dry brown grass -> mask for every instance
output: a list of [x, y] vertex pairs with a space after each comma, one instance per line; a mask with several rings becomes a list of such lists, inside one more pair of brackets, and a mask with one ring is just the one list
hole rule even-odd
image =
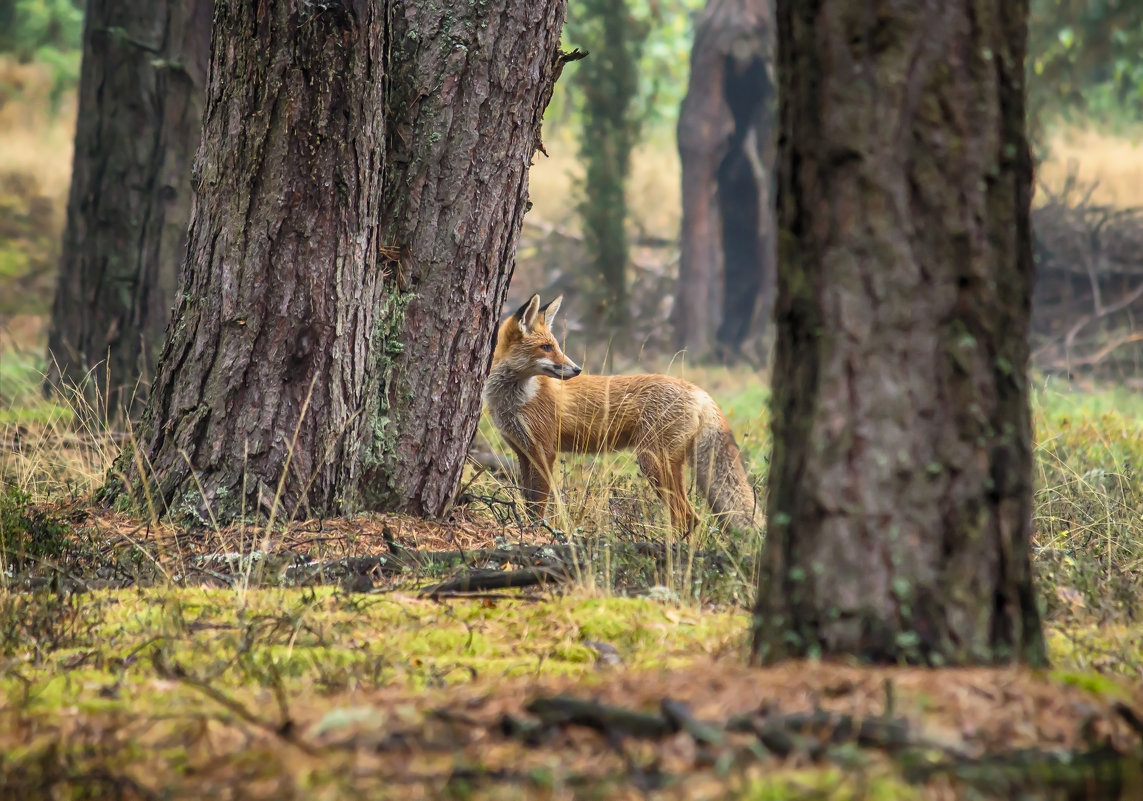
[[1044, 159], [1037, 167], [1037, 180], [1050, 190], [1059, 190], [1073, 172], [1082, 185], [1096, 185], [1091, 197], [1094, 203], [1124, 207], [1143, 206], [1143, 131], [1133, 137], [1118, 137], [1090, 129], [1066, 129], [1056, 133], [1050, 138]]
[[51, 88], [51, 75], [45, 67], [35, 64], [21, 65], [8, 58], [0, 58], [0, 172], [18, 173], [33, 176], [40, 193], [62, 204], [66, 203], [71, 171], [73, 142], [76, 118], [76, 97], [71, 93], [63, 99], [58, 110], [53, 114], [47, 99]]
[[[1119, 206], [1143, 206], [1143, 132], [1136, 136], [1120, 136], [1086, 128], [1066, 128], [1053, 133], [1037, 169], [1037, 180], [1052, 191], [1059, 189], [1072, 171], [1084, 185], [1097, 184], [1092, 196], [1093, 202]], [[680, 163], [670, 131], [653, 135], [634, 151], [628, 198], [632, 211], [631, 232], [669, 239], [677, 236], [681, 218]], [[538, 154], [529, 177], [534, 218], [578, 231], [580, 225], [574, 210], [578, 195], [576, 186], [584, 174], [573, 127], [567, 125], [546, 132], [545, 142], [549, 157]]]

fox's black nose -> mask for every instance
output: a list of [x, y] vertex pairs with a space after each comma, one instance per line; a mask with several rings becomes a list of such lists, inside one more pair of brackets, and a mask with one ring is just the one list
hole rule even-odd
[[566, 380], [577, 376], [583, 371], [580, 367], [574, 363], [569, 363], [563, 367], [563, 378]]

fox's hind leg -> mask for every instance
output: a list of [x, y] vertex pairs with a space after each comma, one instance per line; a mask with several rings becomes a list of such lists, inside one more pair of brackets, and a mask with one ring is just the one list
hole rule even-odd
[[698, 523], [698, 518], [686, 495], [685, 479], [683, 469], [684, 457], [672, 458], [665, 453], [647, 450], [639, 453], [636, 458], [640, 468], [651, 484], [662, 501], [667, 505], [672, 526], [679, 535], [686, 539]]
[[667, 465], [668, 471], [667, 480], [668, 492], [671, 499], [673, 524], [685, 539], [698, 526], [699, 518], [687, 496], [684, 466], [685, 462], [685, 453], [679, 453], [670, 457]]

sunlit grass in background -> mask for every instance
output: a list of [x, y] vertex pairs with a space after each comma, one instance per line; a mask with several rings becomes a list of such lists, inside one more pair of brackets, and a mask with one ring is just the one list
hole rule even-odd
[[[628, 199], [633, 218], [630, 222], [632, 235], [671, 239], [677, 237], [681, 218], [680, 175], [679, 157], [673, 139], [663, 133], [653, 133], [632, 152], [632, 172], [628, 189]], [[565, 227], [577, 233], [581, 229], [575, 207], [580, 197], [578, 186], [583, 177], [583, 168], [577, 157], [578, 148], [573, 127], [565, 126], [545, 130], [544, 139], [548, 157], [537, 152], [529, 176], [529, 192], [533, 205], [528, 217]]]
[[[1036, 167], [1037, 182], [1051, 191], [1059, 191], [1072, 174], [1085, 186], [1095, 185], [1090, 202], [1115, 206], [1143, 206], [1143, 125], [1136, 130], [1127, 128], [1122, 135], [1111, 135], [1090, 129], [1070, 128], [1055, 131], [1046, 139], [1047, 147]], [[672, 239], [678, 236], [681, 214], [681, 170], [675, 142], [668, 132], [655, 132], [634, 151], [628, 195], [633, 217], [630, 224], [632, 235]], [[534, 204], [530, 217], [578, 231], [580, 225], [574, 208], [578, 199], [577, 182], [582, 180], [583, 171], [578, 159], [573, 127], [563, 126], [545, 132], [545, 144], [550, 157], [537, 154], [529, 176], [531, 198]]]
[[1120, 207], [1143, 207], [1143, 125], [1133, 129], [1126, 129], [1121, 137], [1086, 128], [1071, 128], [1057, 131], [1047, 139], [1047, 149], [1036, 169], [1037, 181], [1050, 190], [1058, 191], [1072, 174], [1083, 187], [1095, 185], [1090, 198], [1092, 203]]
[[56, 111], [52, 111], [47, 99], [53, 81], [47, 68], [34, 64], [19, 64], [10, 58], [0, 57], [0, 173], [19, 173], [33, 177], [40, 192], [44, 195], [66, 204], [72, 165], [72, 154], [76, 115], [76, 100], [73, 93], [65, 97]]

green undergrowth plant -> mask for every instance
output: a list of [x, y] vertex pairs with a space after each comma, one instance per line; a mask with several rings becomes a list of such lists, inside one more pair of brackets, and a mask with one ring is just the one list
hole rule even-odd
[[19, 567], [30, 561], [62, 558], [72, 545], [72, 528], [68, 520], [56, 511], [31, 505], [31, 495], [17, 486], [9, 485], [0, 494], [0, 568]]

